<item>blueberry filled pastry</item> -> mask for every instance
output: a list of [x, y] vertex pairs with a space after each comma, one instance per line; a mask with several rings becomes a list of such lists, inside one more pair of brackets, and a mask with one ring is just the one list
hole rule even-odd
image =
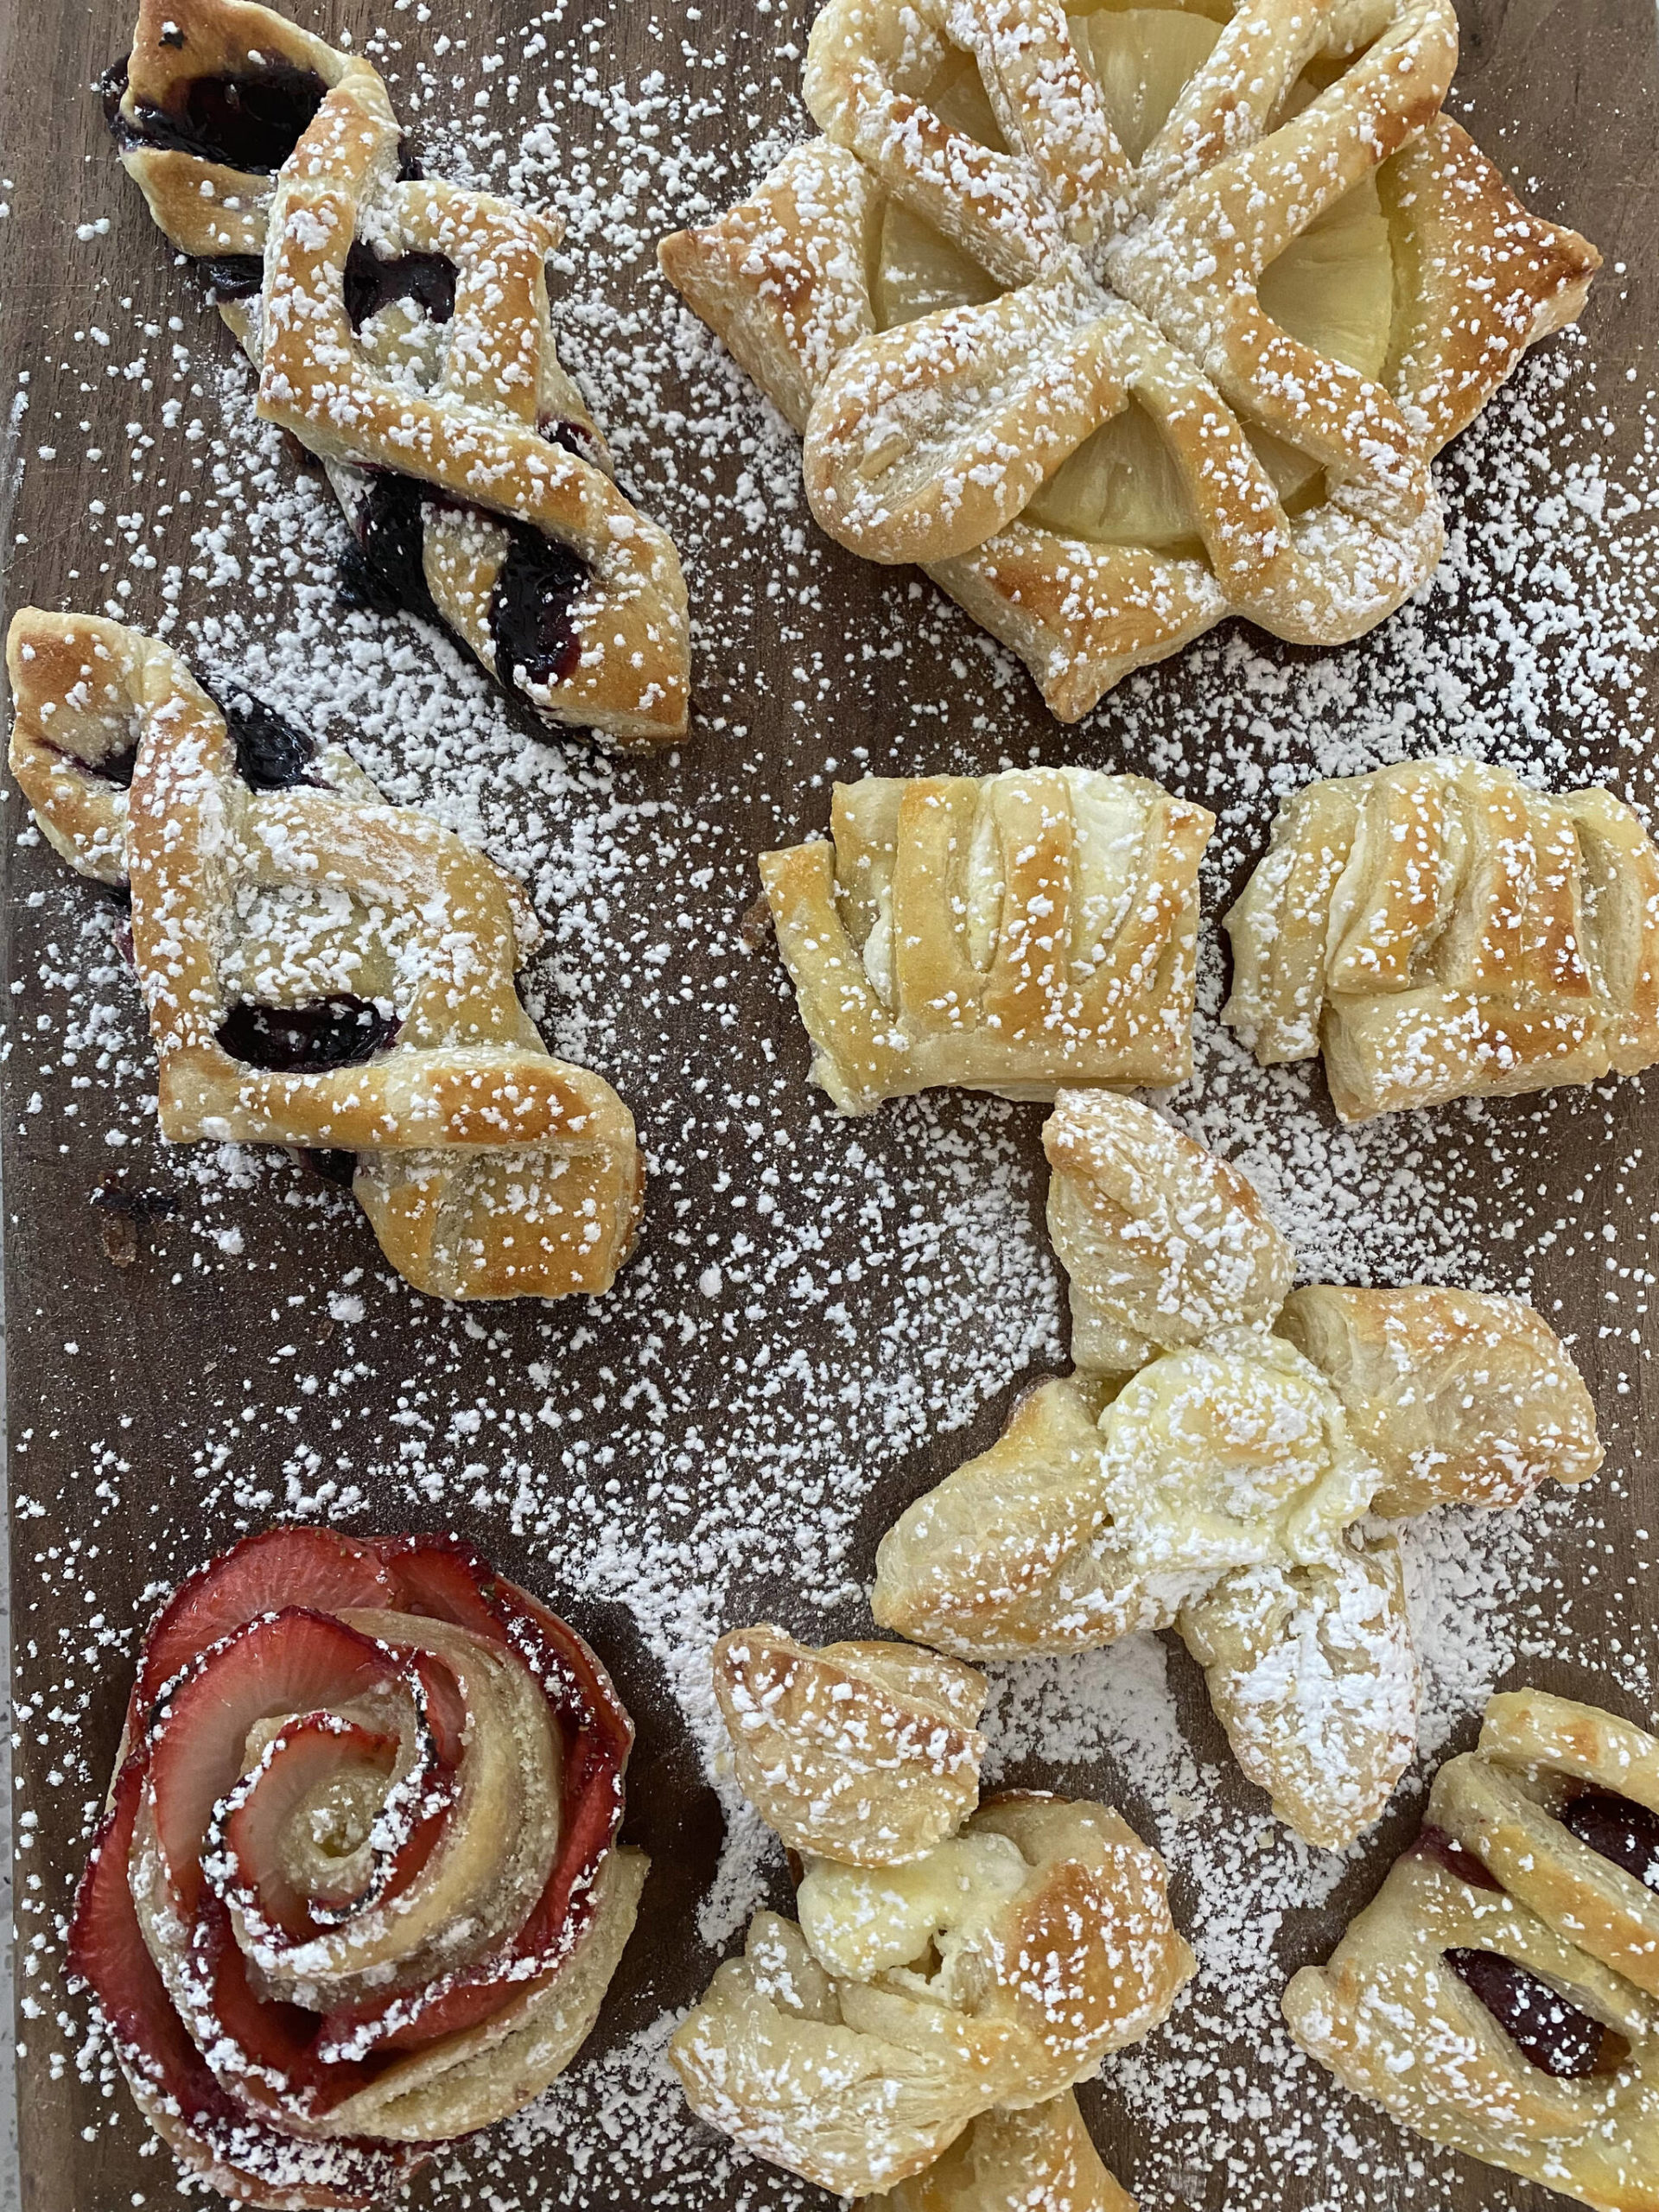
[[321, 748], [231, 685], [223, 709], [166, 645], [105, 620], [21, 610], [9, 631], [12, 769], [52, 843], [85, 874], [130, 887], [132, 954], [159, 1062], [159, 1123], [167, 1141], [277, 1144], [352, 1156], [351, 1184], [391, 1261], [416, 1288], [454, 1300], [604, 1292], [632, 1249], [642, 1204], [643, 1164], [631, 1114], [601, 1077], [551, 1057], [518, 998], [514, 977], [542, 934], [523, 887], [476, 849], [416, 810], [390, 805], [342, 750]]
[[556, 355], [549, 321], [546, 265], [562, 227], [550, 216], [419, 173], [376, 69], [248, 0], [142, 0], [130, 56], [105, 79], [105, 111], [121, 156], [169, 243], [200, 265], [221, 314], [258, 371], [257, 414], [289, 431], [322, 462], [354, 536], [346, 577], [352, 597], [381, 612], [404, 611], [442, 626], [549, 724], [584, 728], [625, 746], [670, 743], [687, 727], [688, 640], [685, 588], [673, 544], [616, 489], [603, 436]]

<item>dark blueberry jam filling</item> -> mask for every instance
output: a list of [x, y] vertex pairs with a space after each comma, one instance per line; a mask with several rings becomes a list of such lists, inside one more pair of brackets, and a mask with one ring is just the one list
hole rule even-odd
[[122, 151], [140, 148], [184, 152], [202, 160], [251, 174], [275, 174], [287, 160], [322, 102], [327, 87], [315, 73], [279, 60], [238, 75], [195, 78], [175, 88], [168, 107], [141, 100], [130, 116], [120, 106], [128, 85], [128, 62], [114, 63], [99, 82], [105, 117]]
[[392, 259], [381, 259], [365, 241], [355, 240], [349, 251], [344, 274], [344, 302], [353, 330], [359, 330], [372, 315], [395, 301], [412, 298], [433, 322], [446, 323], [454, 315], [456, 279], [455, 264], [442, 254], [411, 252]]
[[1424, 1824], [1413, 1847], [1417, 1855], [1432, 1861], [1470, 1885], [1491, 1891], [1499, 1891], [1502, 1886], [1486, 1867], [1484, 1862], [1445, 1830], [1432, 1824]]
[[263, 289], [264, 264], [260, 256], [228, 255], [199, 258], [193, 264], [204, 282], [211, 301], [245, 299], [259, 296]]
[[385, 615], [404, 611], [443, 626], [425, 578], [423, 555], [423, 505], [437, 496], [416, 480], [390, 472], [378, 472], [359, 502], [354, 519], [356, 543], [348, 548], [340, 563], [340, 583], [346, 602]]
[[60, 755], [89, 775], [121, 788], [130, 788], [135, 773], [137, 750], [136, 745], [119, 753], [105, 756], [95, 762], [83, 760], [78, 755], [66, 754]]
[[399, 1025], [369, 1001], [350, 994], [338, 994], [291, 1007], [276, 1007], [244, 1000], [232, 1007], [217, 1033], [217, 1042], [236, 1059], [264, 1071], [286, 1074], [323, 1072], [364, 1064], [390, 1045]]
[[603, 460], [602, 449], [595, 434], [582, 423], [569, 419], [548, 419], [537, 424], [541, 435], [591, 466], [601, 467]]
[[1615, 2069], [1629, 2051], [1624, 2038], [1579, 2009], [1546, 1982], [1503, 1955], [1472, 1948], [1452, 1948], [1444, 1958], [1535, 2068], [1557, 2079], [1572, 2080]]
[[244, 692], [228, 690], [214, 695], [235, 746], [238, 772], [243, 781], [253, 791], [274, 791], [313, 783], [309, 772], [317, 749], [312, 738], [287, 721], [268, 705]]
[[572, 619], [572, 607], [588, 584], [591, 571], [577, 553], [523, 524], [508, 524], [512, 544], [495, 582], [489, 607], [489, 628], [495, 650], [498, 677], [508, 689], [518, 691], [525, 682], [550, 689], [567, 679], [581, 658], [581, 642]]
[[1559, 1816], [1563, 1825], [1593, 1852], [1624, 1871], [1651, 1891], [1659, 1893], [1659, 1815], [1613, 1792], [1586, 1789], [1563, 1808]]

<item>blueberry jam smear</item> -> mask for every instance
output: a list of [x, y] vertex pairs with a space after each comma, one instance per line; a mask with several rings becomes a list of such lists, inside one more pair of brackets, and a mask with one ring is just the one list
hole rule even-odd
[[1574, 2080], [1614, 2070], [1629, 2053], [1625, 2039], [1580, 2010], [1548, 1983], [1503, 1954], [1461, 1947], [1446, 1951], [1445, 1960], [1535, 2068], [1555, 2079]]
[[376, 313], [395, 301], [412, 299], [435, 324], [448, 322], [454, 315], [456, 283], [456, 266], [446, 255], [413, 251], [385, 260], [360, 238], [349, 250], [344, 274], [344, 298], [348, 317], [355, 332]]
[[355, 541], [340, 558], [340, 588], [346, 603], [385, 615], [405, 611], [442, 627], [442, 620], [431, 595], [424, 574], [423, 505], [437, 496], [416, 480], [391, 472], [376, 472], [353, 517]]
[[166, 105], [139, 99], [130, 115], [121, 106], [129, 83], [129, 63], [121, 60], [106, 71], [99, 86], [106, 119], [121, 150], [174, 150], [248, 174], [274, 175], [288, 159], [321, 105], [327, 88], [317, 73], [277, 60], [239, 73], [196, 78], [175, 87]]
[[204, 282], [209, 299], [213, 302], [255, 298], [262, 293], [264, 282], [264, 261], [256, 255], [226, 255], [198, 258], [193, 265]]
[[243, 1000], [232, 1007], [216, 1034], [216, 1042], [234, 1058], [264, 1071], [283, 1074], [320, 1073], [363, 1065], [391, 1045], [399, 1024], [368, 1001], [343, 992], [286, 1008]]
[[1478, 1857], [1444, 1829], [1431, 1823], [1424, 1823], [1412, 1848], [1416, 1855], [1435, 1864], [1471, 1886], [1491, 1891], [1500, 1891], [1502, 1886]]
[[318, 748], [309, 735], [294, 727], [266, 703], [245, 692], [227, 690], [214, 695], [235, 746], [238, 772], [245, 784], [256, 791], [275, 791], [314, 783], [308, 772]]
[[499, 680], [510, 690], [519, 692], [525, 683], [550, 690], [568, 679], [580, 659], [582, 646], [572, 617], [572, 607], [586, 588], [592, 571], [574, 550], [522, 523], [507, 524], [512, 543], [492, 592], [488, 621]]
[[1650, 1891], [1659, 1895], [1659, 1815], [1613, 1792], [1587, 1788], [1564, 1807], [1559, 1815], [1562, 1826], [1599, 1856], [1624, 1871]]
[[79, 756], [65, 755], [86, 773], [111, 785], [124, 789], [130, 788], [136, 769], [137, 749], [136, 744], [121, 752], [105, 756], [95, 761], [81, 760]]

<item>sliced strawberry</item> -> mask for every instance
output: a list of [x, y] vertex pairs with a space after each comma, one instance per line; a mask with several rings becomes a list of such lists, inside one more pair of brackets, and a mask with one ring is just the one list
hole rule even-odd
[[395, 1585], [373, 1547], [324, 1528], [281, 1527], [249, 1537], [181, 1584], [156, 1619], [146, 1640], [130, 1712], [130, 1721], [144, 1718], [164, 1685], [184, 1666], [237, 1628], [263, 1614], [297, 1605], [330, 1614], [346, 1608], [387, 1607], [396, 1604]]
[[349, 1769], [360, 1769], [384, 1787], [397, 1764], [398, 1739], [333, 1713], [315, 1712], [289, 1722], [267, 1746], [258, 1764], [222, 1800], [214, 1819], [205, 1860], [211, 1885], [220, 1897], [240, 1906], [259, 1929], [299, 1942], [318, 1933], [325, 1923], [316, 1916], [320, 1904], [337, 1919], [361, 1904], [360, 1894], [313, 1897], [297, 1889], [283, 1867], [283, 1840], [300, 1806]]

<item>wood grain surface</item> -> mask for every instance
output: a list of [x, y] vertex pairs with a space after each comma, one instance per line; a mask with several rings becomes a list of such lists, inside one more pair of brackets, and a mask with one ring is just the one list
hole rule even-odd
[[[131, 989], [95, 938], [99, 893], [69, 879], [6, 794], [3, 1183], [18, 1780], [22, 2164], [29, 2212], [102, 2212], [182, 2201], [105, 2072], [74, 2064], [86, 2015], [59, 1982], [62, 1923], [112, 1751], [145, 1595], [264, 1518], [311, 1510], [367, 1529], [450, 1524], [574, 1618], [607, 1659], [640, 1726], [626, 1834], [654, 1857], [645, 1914], [594, 2044], [609, 2051], [701, 1991], [713, 1967], [696, 1914], [719, 1859], [721, 1820], [678, 1706], [628, 1601], [571, 1591], [559, 1557], [671, 1484], [725, 1488], [726, 1527], [765, 1530], [773, 1491], [830, 1484], [865, 1431], [820, 1425], [825, 1374], [888, 1383], [918, 1411], [893, 1446], [874, 1441], [838, 1567], [755, 1540], [722, 1580], [728, 1621], [776, 1616], [814, 1637], [859, 1632], [875, 1540], [902, 1504], [988, 1440], [1031, 1369], [1058, 1365], [1052, 1268], [1025, 1286], [976, 1241], [921, 1236], [934, 1282], [918, 1306], [909, 1254], [994, 1132], [996, 1173], [1038, 1251], [1038, 1112], [945, 1098], [847, 1130], [804, 1089], [805, 1047], [769, 950], [739, 950], [756, 850], [823, 824], [830, 761], [914, 772], [1031, 758], [1145, 769], [1215, 805], [1236, 769], [1203, 749], [1234, 631], [1065, 733], [963, 620], [817, 538], [800, 506], [780, 518], [714, 413], [702, 359], [627, 433], [624, 375], [602, 395], [630, 490], [683, 539], [698, 625], [692, 733], [674, 757], [615, 768], [563, 747], [563, 819], [621, 804], [634, 862], [603, 886], [604, 919], [559, 954], [565, 998], [603, 1007], [601, 1065], [636, 1109], [654, 1159], [645, 1253], [614, 1297], [584, 1308], [439, 1309], [388, 1281], [361, 1217], [287, 1164], [207, 1185], [115, 1108], [143, 1090], [143, 1043]], [[0, 346], [12, 416], [6, 480], [6, 601], [213, 620], [232, 607], [248, 633], [280, 640], [297, 621], [293, 565], [238, 543], [245, 446], [214, 444], [249, 404], [230, 344], [110, 153], [90, 83], [127, 41], [118, 0], [6, 0]], [[1656, 1086], [1639, 1082], [1424, 1122], [1399, 1205], [1429, 1181], [1494, 1284], [1518, 1280], [1576, 1345], [1609, 1443], [1608, 1470], [1588, 1503], [1538, 1521], [1545, 1579], [1516, 1602], [1553, 1651], [1510, 1669], [1647, 1718], [1656, 1646], [1641, 1445], [1654, 1431], [1641, 1347], [1649, 1222], [1659, 1220], [1659, 1154], [1642, 1142]], [[1651, 0], [1467, 0], [1457, 110], [1537, 207], [1582, 228], [1606, 254], [1563, 428], [1623, 467], [1638, 453], [1659, 281], [1659, 74]], [[588, 0], [549, 40], [588, 22], [586, 88], [551, 75], [538, 87], [576, 175], [632, 191], [642, 211], [734, 197], [759, 146], [788, 143], [809, 5]], [[1326, 2164], [1253, 2147], [1249, 2102], [1266, 2061], [1241, 2045], [1154, 2129], [1108, 2087], [1085, 2097], [1103, 2152], [1153, 2212], [1440, 2205], [1540, 2212], [1562, 2200], [1431, 2152], [1415, 2171], [1391, 2123], [1332, 2092]], [[334, 0], [295, 11], [324, 33], [389, 25], [393, 97], [442, 165], [448, 120], [521, 137], [535, 102], [480, 60], [531, 12], [506, 0], [397, 9]], [[829, 2201], [756, 2166], [632, 2191], [540, 2133], [486, 2164], [466, 2153], [416, 2193], [437, 2203], [782, 2207]], [[765, 1276], [766, 1228], [734, 1211], [775, 1143], [790, 1186], [849, 1192], [823, 1213], [818, 1266], [861, 1259], [856, 1290], [790, 1300]], [[1566, 690], [1529, 703], [1554, 744], [1643, 798], [1649, 702]], [[721, 53], [695, 116], [636, 191], [601, 94]], [[574, 361], [614, 361], [673, 313], [647, 253], [617, 256], [597, 308], [566, 315]], [[1284, 1972], [1320, 1956], [1411, 1830], [1419, 1798], [1408, 1789], [1322, 1904], [1275, 1930]], [[527, 721], [507, 729], [467, 789], [480, 826], [525, 817], [550, 752]], [[1168, 1675], [1209, 1792], [1244, 1835], [1264, 1808], [1227, 1764], [1194, 1668], [1175, 1655]], [[1029, 1758], [1012, 1778], [1108, 1796], [1154, 1832], [1132, 1762]], [[771, 1342], [817, 1382], [762, 1394], [741, 1364], [757, 1298]], [[929, 1423], [956, 1368], [984, 1372], [987, 1338], [1016, 1348], [950, 1433]], [[1637, 558], [1645, 518], [1609, 512], [1573, 558]], [[1483, 487], [1453, 457], [1445, 476], [1455, 526], [1479, 528]], [[1427, 641], [1494, 613], [1442, 598], [1420, 620]], [[1354, 697], [1390, 665], [1371, 642], [1339, 657]], [[1230, 848], [1205, 885], [1212, 919], [1232, 888], [1244, 849]], [[1252, 637], [1256, 668], [1303, 671], [1312, 658]], [[397, 795], [421, 797], [435, 738], [405, 759]], [[1322, 1085], [1300, 1078], [1298, 1113], [1327, 1127]], [[1179, 1911], [1193, 1910], [1178, 1840], [1166, 1840]], [[1294, 766], [1313, 746], [1281, 728], [1272, 758]], [[218, 518], [224, 559], [206, 561], [192, 539]], [[582, 1483], [550, 1439], [582, 1436]]]

